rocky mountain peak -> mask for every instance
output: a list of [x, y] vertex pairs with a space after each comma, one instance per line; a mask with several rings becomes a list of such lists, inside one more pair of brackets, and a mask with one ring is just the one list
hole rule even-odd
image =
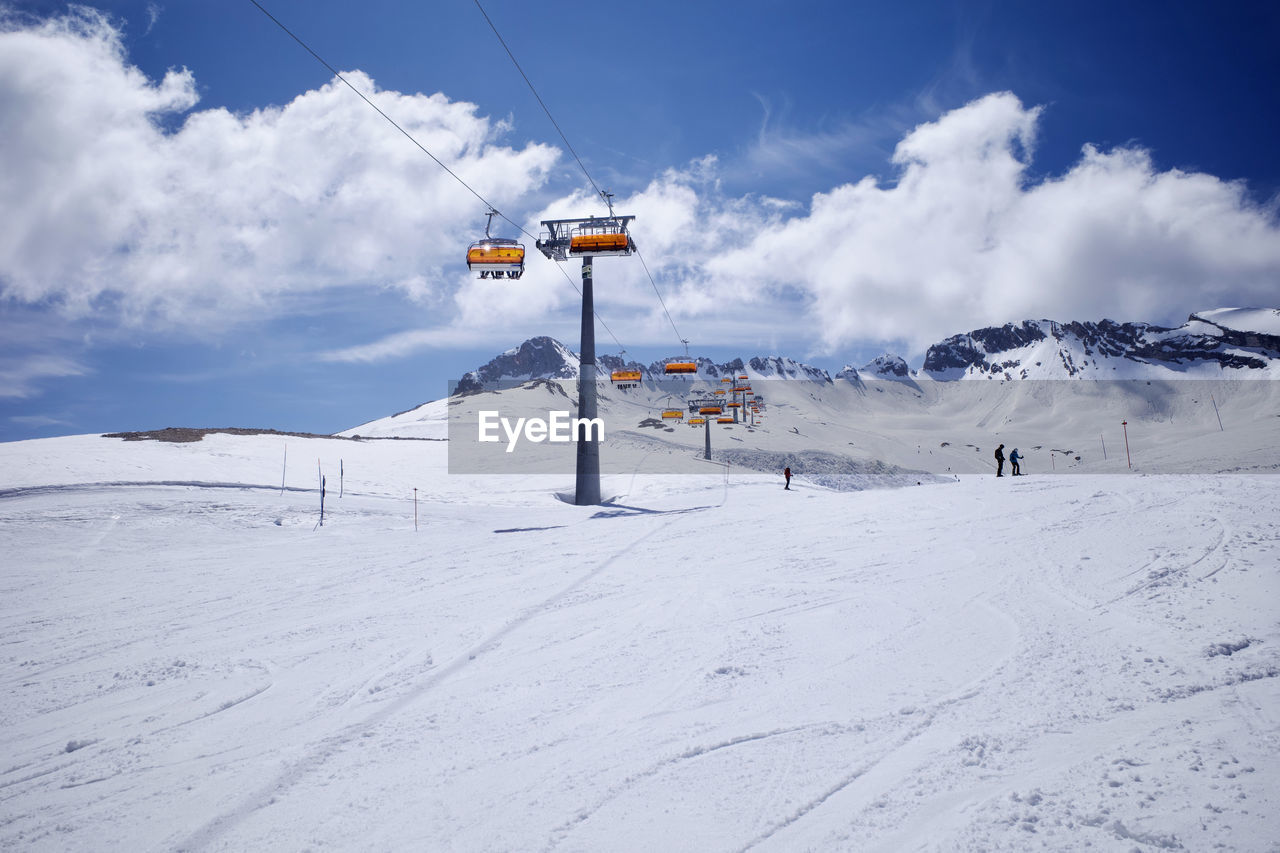
[[481, 389], [486, 385], [503, 380], [522, 381], [536, 379], [571, 379], [579, 377], [581, 366], [579, 357], [558, 341], [548, 336], [539, 336], [527, 340], [516, 348], [510, 349], [473, 371], [468, 372], [458, 383], [457, 392], [464, 393]]

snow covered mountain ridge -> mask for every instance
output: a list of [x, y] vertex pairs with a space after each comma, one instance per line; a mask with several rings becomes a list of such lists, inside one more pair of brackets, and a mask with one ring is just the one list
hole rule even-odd
[[[581, 372], [581, 358], [558, 340], [545, 336], [539, 336], [503, 353], [477, 369], [469, 372], [458, 382], [457, 391], [461, 393], [476, 391], [499, 381], [527, 381], [537, 379], [575, 379]], [[739, 358], [720, 364], [702, 357], [692, 359], [697, 365], [699, 378], [718, 378], [726, 376], [748, 375], [755, 379], [798, 379], [831, 383], [832, 379], [825, 370], [784, 357], [774, 356], [757, 356], [745, 361]], [[664, 377], [666, 360], [645, 365], [610, 354], [597, 355], [598, 368], [606, 377], [610, 371], [623, 369], [638, 370], [647, 378]]]
[[1280, 309], [1219, 309], [1191, 314], [1185, 324], [1173, 329], [1145, 323], [1028, 321], [956, 335], [928, 349], [922, 373], [933, 379], [1162, 379], [1185, 378], [1280, 378]]
[[573, 379], [579, 376], [581, 366], [579, 356], [555, 339], [545, 336], [528, 339], [518, 347], [506, 351], [482, 366], [464, 375], [457, 385], [456, 392], [463, 393], [479, 390], [485, 386], [505, 379]]
[[910, 378], [912, 373], [905, 359], [897, 355], [885, 354], [871, 361], [860, 369], [854, 369], [849, 365], [837, 374], [837, 378], [855, 379], [859, 378], [904, 380]]
[[[835, 374], [836, 380], [977, 380], [1240, 378], [1280, 378], [1280, 309], [1249, 309], [1225, 308], [1193, 313], [1181, 327], [1169, 328], [1142, 322], [1029, 320], [957, 334], [928, 348], [921, 372], [912, 371], [902, 357], [886, 353], [858, 369], [849, 364]], [[577, 379], [581, 368], [579, 356], [554, 338], [539, 336], [505, 352], [461, 378], [458, 392], [476, 391], [500, 380]], [[831, 384], [834, 380], [826, 370], [782, 356], [758, 356], [719, 363], [703, 357], [694, 358], [701, 379], [746, 375], [753, 379], [797, 379]], [[606, 353], [597, 358], [602, 375], [618, 369], [639, 370], [647, 380], [663, 376], [666, 359], [646, 365]]]

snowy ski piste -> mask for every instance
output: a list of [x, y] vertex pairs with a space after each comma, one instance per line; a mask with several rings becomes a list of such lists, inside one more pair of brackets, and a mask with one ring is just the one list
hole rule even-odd
[[[993, 383], [951, 398], [924, 382], [836, 383], [817, 393], [809, 383], [771, 383], [762, 425], [716, 427], [713, 459], [691, 473], [664, 473], [666, 461], [694, 459], [703, 446], [699, 429], [648, 423], [663, 404], [655, 388], [605, 394], [604, 506], [573, 507], [569, 473], [451, 474], [446, 400], [352, 429], [346, 438], [211, 433], [188, 443], [81, 436], [0, 444], [1, 632], [5, 685], [0, 710], [0, 848], [19, 850], [891, 851], [912, 850], [1273, 850], [1280, 834], [1280, 399], [1273, 381], [1192, 384], [1172, 395], [1160, 382], [1056, 396], [1071, 383]], [[574, 396], [573, 381], [503, 393], [501, 408], [519, 416]], [[1020, 448], [1025, 476], [995, 478], [992, 450]], [[326, 477], [325, 522], [319, 527], [320, 475]], [[573, 454], [573, 445], [542, 444], [537, 452]], [[492, 408], [481, 393], [462, 407]]]

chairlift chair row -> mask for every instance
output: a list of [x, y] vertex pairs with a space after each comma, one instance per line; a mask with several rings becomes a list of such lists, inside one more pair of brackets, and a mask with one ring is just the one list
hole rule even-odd
[[629, 237], [625, 232], [617, 233], [579, 234], [570, 237], [569, 256], [601, 256], [630, 254], [632, 244]]
[[472, 243], [467, 252], [467, 263], [469, 270], [479, 273], [479, 279], [492, 278], [518, 279], [523, 275], [524, 267], [525, 247], [516, 240], [490, 236], [490, 228], [493, 217], [498, 214], [496, 210], [489, 210], [485, 237]]
[[601, 218], [593, 216], [583, 219], [559, 220], [545, 220], [541, 223], [545, 229], [535, 247], [552, 260], [563, 261], [573, 258], [591, 258], [601, 256], [623, 256], [632, 254], [637, 248], [626, 227], [634, 216], [614, 215], [610, 205], [610, 216]]

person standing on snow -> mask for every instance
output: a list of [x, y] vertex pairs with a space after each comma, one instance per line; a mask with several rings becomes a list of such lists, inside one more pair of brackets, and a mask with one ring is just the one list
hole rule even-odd
[[1011, 466], [1011, 476], [1016, 476], [1021, 475], [1020, 466], [1020, 461], [1021, 457], [1017, 448], [1014, 448], [1010, 455], [1009, 459]]
[[784, 487], [785, 490], [789, 490], [789, 485], [791, 477], [791, 471], [789, 467], [784, 468], [784, 473], [786, 484]]
[[999, 444], [994, 453], [994, 457], [997, 462], [997, 477], [1003, 477], [1003, 465], [1004, 463], [1003, 444]]

